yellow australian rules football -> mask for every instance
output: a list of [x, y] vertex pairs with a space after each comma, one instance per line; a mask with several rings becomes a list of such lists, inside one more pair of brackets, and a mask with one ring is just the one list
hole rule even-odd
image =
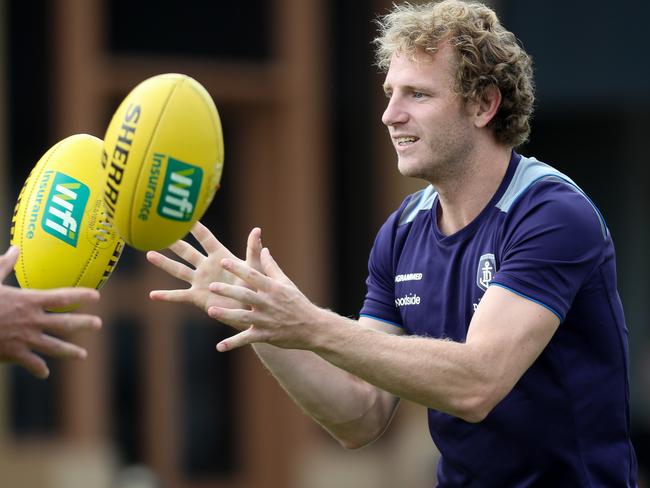
[[104, 172], [104, 199], [109, 215], [122, 238], [131, 246], [140, 250], [154, 250], [166, 247], [187, 234], [194, 223], [202, 217], [212, 200], [220, 182], [223, 166], [224, 148], [221, 124], [217, 109], [210, 95], [199, 82], [183, 74], [170, 73], [155, 76], [141, 82], [124, 99], [113, 116], [105, 134], [102, 161]]
[[103, 174], [100, 162], [103, 144], [99, 138], [85, 134], [78, 134], [63, 139], [49, 149], [34, 166], [22, 188], [15, 206], [11, 228], [11, 243], [21, 249], [15, 268], [15, 273], [20, 286], [26, 288], [47, 289], [61, 287], [82, 287], [101, 288], [108, 279], [120, 257], [124, 244], [108, 220], [103, 199]]

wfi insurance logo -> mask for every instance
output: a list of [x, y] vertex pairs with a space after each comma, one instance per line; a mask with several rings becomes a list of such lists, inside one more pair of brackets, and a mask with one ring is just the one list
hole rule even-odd
[[167, 166], [162, 193], [160, 197], [157, 210], [158, 214], [169, 219], [179, 221], [187, 221], [191, 220], [197, 201], [202, 182], [203, 172], [201, 168], [188, 164], [168, 156]]
[[46, 204], [41, 224], [44, 231], [75, 248], [78, 240], [78, 232], [90, 194], [89, 188], [81, 182], [65, 174], [57, 172], [54, 179]]

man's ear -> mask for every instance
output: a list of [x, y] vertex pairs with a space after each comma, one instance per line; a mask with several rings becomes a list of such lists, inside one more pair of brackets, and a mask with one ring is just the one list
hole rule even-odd
[[496, 85], [490, 85], [484, 89], [479, 99], [475, 104], [474, 119], [476, 126], [480, 128], [487, 126], [490, 121], [494, 118], [500, 107], [502, 99], [500, 91]]

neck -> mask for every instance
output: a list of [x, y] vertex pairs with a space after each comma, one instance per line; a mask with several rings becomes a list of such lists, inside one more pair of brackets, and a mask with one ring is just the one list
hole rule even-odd
[[438, 216], [438, 227], [443, 234], [450, 235], [462, 229], [475, 219], [494, 195], [502, 182], [508, 167], [512, 149], [508, 147], [492, 145], [488, 150], [482, 148], [480, 152], [469, 156], [465, 162], [459, 166], [463, 169], [456, 174], [443, 181], [433, 183], [439, 195]]

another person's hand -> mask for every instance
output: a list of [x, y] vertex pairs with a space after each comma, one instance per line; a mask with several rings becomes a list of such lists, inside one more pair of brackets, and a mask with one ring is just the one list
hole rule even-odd
[[[149, 251], [146, 256], [148, 261], [177, 279], [184, 281], [190, 285], [188, 289], [156, 290], [149, 292], [152, 300], [192, 304], [207, 312], [211, 306], [215, 306], [227, 308], [238, 308], [242, 306], [239, 302], [213, 294], [208, 289], [209, 283], [216, 282], [244, 285], [242, 281], [222, 267], [221, 262], [224, 258], [240, 262], [202, 223], [198, 222], [193, 227], [191, 232], [207, 255], [203, 253], [185, 241], [180, 240], [171, 245], [169, 249], [188, 264], [177, 261], [155, 251]], [[249, 235], [247, 243], [246, 262], [255, 269], [261, 269], [260, 261], [261, 243], [261, 232], [260, 228], [254, 228]]]
[[87, 354], [85, 349], [51, 335], [64, 336], [83, 329], [99, 329], [102, 321], [98, 316], [74, 313], [51, 313], [46, 310], [61, 308], [74, 304], [81, 304], [98, 301], [99, 291], [88, 288], [62, 288], [46, 290], [23, 289], [2, 284], [11, 272], [19, 255], [18, 247], [11, 246], [5, 254], [0, 256], [0, 361], [18, 364], [38, 378], [47, 378], [50, 374], [45, 360], [36, 353], [56, 358], [84, 359]]

